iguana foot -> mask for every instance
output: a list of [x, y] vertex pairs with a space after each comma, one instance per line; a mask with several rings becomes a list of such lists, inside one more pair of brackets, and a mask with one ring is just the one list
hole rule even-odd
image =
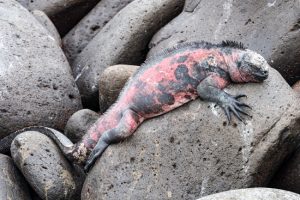
[[84, 167], [84, 171], [87, 173], [90, 169], [91, 167], [95, 162], [101, 155], [108, 146], [108, 144], [101, 139], [100, 139], [95, 147], [92, 151], [87, 160]]
[[239, 101], [238, 100], [238, 99], [243, 97], [247, 97], [246, 95], [242, 94], [237, 95], [235, 96], [225, 93], [226, 94], [222, 100], [222, 101], [220, 104], [220, 106], [224, 109], [228, 122], [228, 124], [230, 124], [231, 118], [231, 113], [233, 113], [239, 120], [243, 122], [243, 118], [241, 117], [240, 113], [245, 115], [250, 116], [242, 107], [246, 107], [251, 109], [252, 108], [248, 105]]

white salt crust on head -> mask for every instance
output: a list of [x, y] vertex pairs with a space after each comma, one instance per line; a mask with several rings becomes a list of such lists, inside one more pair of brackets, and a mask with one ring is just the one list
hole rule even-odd
[[269, 65], [265, 59], [259, 54], [251, 50], [247, 49], [246, 52], [250, 55], [245, 57], [245, 61], [254, 65], [260, 68], [265, 71], [268, 71], [269, 69]]

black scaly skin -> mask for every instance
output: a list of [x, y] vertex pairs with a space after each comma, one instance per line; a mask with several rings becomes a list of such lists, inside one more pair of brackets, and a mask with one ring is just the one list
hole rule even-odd
[[[52, 138], [59, 146], [69, 160], [80, 165], [85, 165], [86, 172], [110, 144], [119, 142], [133, 134], [138, 127], [144, 120], [161, 115], [199, 97], [203, 100], [214, 102], [223, 108], [229, 122], [233, 113], [238, 119], [242, 120], [241, 114], [247, 114], [242, 107], [250, 107], [237, 99], [246, 96], [242, 94], [234, 96], [227, 93], [223, 90], [227, 85], [233, 82], [238, 83], [261, 82], [268, 77], [268, 64], [262, 56], [252, 51], [247, 49], [240, 43], [230, 41], [226, 41], [219, 44], [213, 44], [206, 42], [199, 42], [183, 44], [157, 55], [145, 62], [126, 84], [123, 89], [116, 103], [91, 126], [81, 140], [74, 145], [51, 129], [41, 128], [40, 132]], [[2, 145], [10, 143], [5, 139], [0, 140], [0, 149], [4, 149]]]

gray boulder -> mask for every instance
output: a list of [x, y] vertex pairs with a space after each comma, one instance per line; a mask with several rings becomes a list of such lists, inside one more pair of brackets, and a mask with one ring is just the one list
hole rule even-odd
[[40, 10], [44, 12], [49, 16], [56, 26], [61, 34], [64, 35], [87, 13], [100, 1], [98, 0], [15, 0], [17, 1], [30, 11], [35, 10]]
[[36, 20], [32, 14], [15, 1], [7, 0], [3, 0], [0, 4], [0, 49], [1, 47], [0, 57], [0, 138], [24, 127], [35, 125], [43, 125], [59, 129], [63, 129], [69, 117], [77, 110], [81, 109], [81, 102], [79, 93], [66, 58], [54, 39], [44, 27]]
[[293, 88], [294, 91], [300, 95], [300, 81], [299, 81], [295, 83], [292, 88]]
[[249, 188], [247, 189], [232, 190], [230, 191], [224, 192], [212, 195], [198, 199], [199, 200], [298, 200], [300, 199], [300, 195], [290, 192], [282, 190], [267, 188]]
[[139, 67], [140, 66], [128, 65], [113, 65], [115, 66], [111, 66], [104, 70], [104, 71], [100, 77], [99, 86], [99, 102], [100, 112], [103, 113], [116, 101], [118, 97], [120, 92], [129, 78]]
[[17, 136], [13, 142], [11, 148], [11, 154], [14, 161], [31, 186], [42, 199], [53, 200], [57, 200], [80, 199], [78, 194], [80, 191], [84, 178], [83, 174], [72, 166], [61, 153], [59, 149], [53, 141], [46, 136], [36, 131], [27, 131]]
[[109, 199], [194, 199], [207, 195], [235, 188], [262, 186], [266, 185], [283, 160], [296, 148], [300, 140], [300, 112], [299, 103], [294, 92], [277, 71], [271, 69], [269, 78], [263, 84], [246, 84], [232, 85], [225, 90], [232, 94], [244, 93], [249, 97], [243, 101], [252, 106], [251, 118], [246, 118], [243, 124], [236, 119], [228, 126], [222, 109], [212, 103], [196, 100], [162, 116], [145, 121], [138, 129], [132, 137], [121, 143], [109, 146], [102, 156], [96, 163], [89, 173], [82, 189], [82, 200]]
[[69, 32], [63, 39], [63, 45], [65, 53], [70, 63], [72, 63], [76, 57], [87, 45], [92, 39], [111, 19], [117, 13], [128, 4], [134, 0], [102, 0]]
[[300, 174], [300, 148], [298, 148], [298, 150], [293, 153], [289, 159], [287, 159], [276, 173], [269, 185], [271, 187], [277, 188], [294, 192], [300, 194], [300, 182], [299, 178]]
[[122, 63], [125, 64], [140, 64], [144, 59], [148, 43], [155, 32], [168, 22], [180, 12], [183, 6], [184, 1], [180, 0], [176, 1], [172, 0], [138, 0], [131, 3], [114, 16], [91, 41], [77, 57], [73, 64], [73, 72], [82, 96], [83, 104], [89, 107], [98, 107], [98, 86], [99, 78], [103, 71], [109, 66]]
[[77, 3], [84, 0], [40, 0], [36, 1], [28, 0], [15, 0], [17, 1], [23, 6], [26, 8], [28, 8], [30, 10], [39, 10], [44, 11], [47, 15], [51, 16], [63, 11], [67, 8], [69, 8], [77, 4], [79, 4]]
[[0, 155], [0, 199], [3, 200], [31, 200], [28, 185], [25, 181], [24, 178], [14, 164], [11, 158], [5, 155], [1, 154]]
[[86, 132], [91, 125], [98, 119], [100, 115], [97, 113], [91, 110], [87, 109], [83, 109], [74, 113], [69, 119], [67, 123], [65, 128], [64, 133], [67, 137], [68, 138], [74, 143], [78, 142]]
[[62, 44], [60, 36], [56, 28], [52, 22], [49, 18], [43, 11], [37, 10], [30, 11], [38, 21], [46, 28], [56, 41], [59, 46]]
[[280, 72], [287, 81], [291, 84], [300, 79], [300, 5], [299, 1], [294, 1], [278, 0], [274, 1], [266, 0], [240, 1], [226, 0], [227, 1], [211, 0], [189, 0], [186, 4], [184, 11], [155, 35], [149, 45], [151, 50], [148, 56], [154, 55], [155, 53], [179, 43], [183, 42], [204, 40], [217, 43], [223, 40], [234, 40], [242, 42], [249, 48], [262, 54], [269, 62], [275, 68]]

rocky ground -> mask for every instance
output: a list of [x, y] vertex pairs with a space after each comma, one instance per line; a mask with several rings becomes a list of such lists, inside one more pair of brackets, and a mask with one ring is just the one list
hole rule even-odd
[[243, 199], [256, 200], [270, 199], [279, 200], [300, 200], [300, 106], [300, 1], [258, 0], [248, 1], [226, 0], [221, 1], [213, 0], [84, 0], [1, 0], [0, 6], [0, 145], [16, 131], [29, 126], [43, 126], [61, 138], [70, 138], [65, 140], [66, 145], [78, 142], [87, 131], [115, 101], [126, 82], [145, 60], [176, 44], [203, 40], [216, 43], [225, 40], [237, 40], [263, 55], [271, 66], [269, 78], [261, 84], [233, 84], [225, 90], [231, 94], [244, 93], [249, 97], [242, 100], [253, 107], [243, 124], [234, 118], [232, 123], [228, 125], [224, 111], [213, 103], [196, 100], [163, 115], [146, 121], [138, 128], [134, 135], [123, 142], [109, 146], [88, 173], [84, 173], [81, 167], [69, 162], [55, 142], [39, 131], [26, 131], [14, 138], [10, 149], [0, 149], [0, 199], [27, 200], [60, 200], [79, 199], [85, 200], [106, 199], [188, 199], [211, 200]]

